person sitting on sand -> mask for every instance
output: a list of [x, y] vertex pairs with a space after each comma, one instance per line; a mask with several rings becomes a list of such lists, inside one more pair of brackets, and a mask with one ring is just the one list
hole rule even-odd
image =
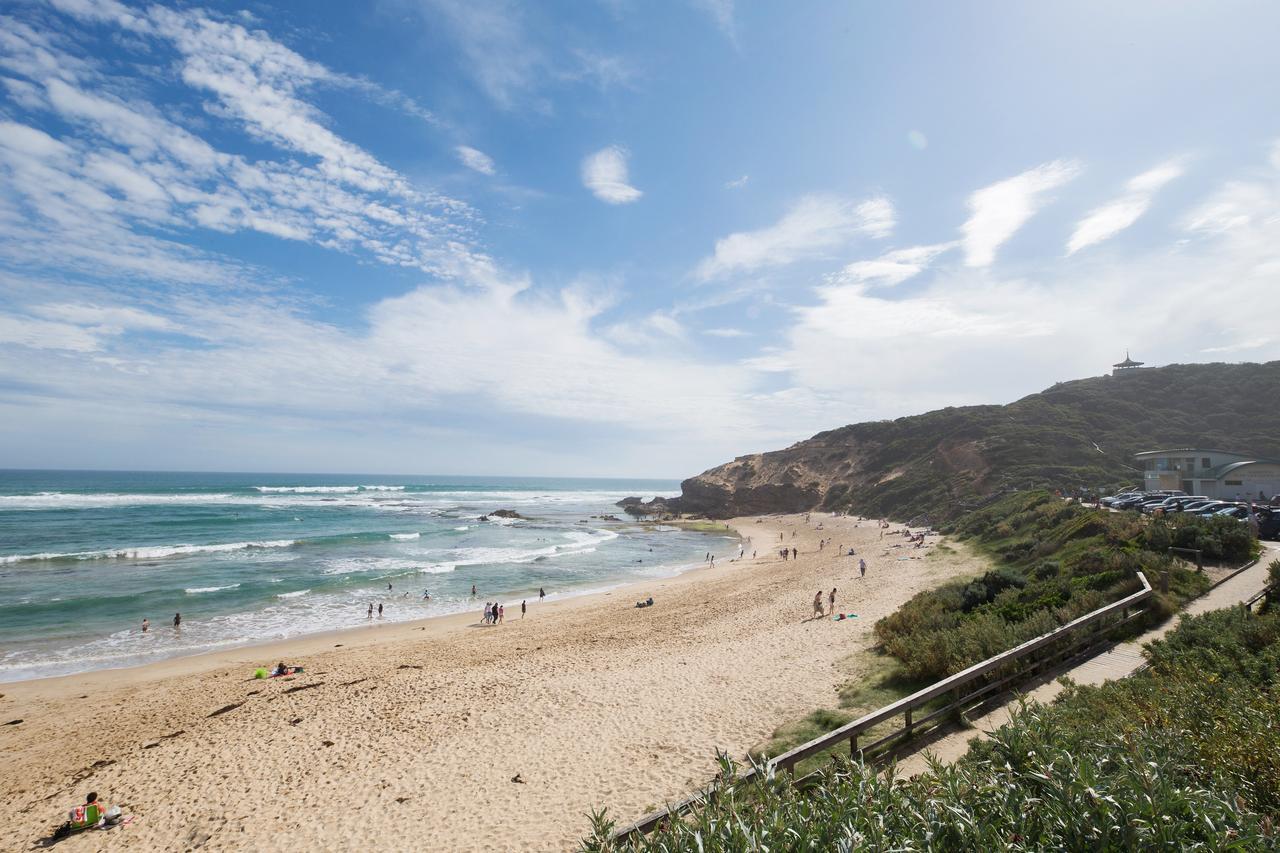
[[278, 663], [278, 664], [273, 675], [277, 677], [287, 675], [290, 673], [290, 668], [282, 661]]
[[98, 800], [97, 792], [92, 792], [87, 795], [85, 803], [70, 810], [67, 821], [54, 832], [54, 839], [59, 840], [72, 834], [90, 829], [102, 827], [107, 821], [107, 808]]

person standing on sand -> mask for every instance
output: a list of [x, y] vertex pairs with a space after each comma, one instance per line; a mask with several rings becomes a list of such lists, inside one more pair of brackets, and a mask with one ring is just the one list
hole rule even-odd
[[859, 563], [860, 577], [865, 577], [866, 571], [866, 564], [865, 559], [860, 558]]
[[813, 602], [814, 618], [819, 618], [823, 616], [822, 592], [820, 589], [816, 594]]
[[710, 567], [714, 567], [714, 562], [715, 558], [714, 555], [710, 557]]
[[173, 621], [173, 626], [175, 629], [180, 629], [181, 621], [181, 617], [180, 613], [175, 613]]
[[753, 550], [753, 560], [755, 560], [757, 555], [757, 551]]
[[828, 607], [829, 613], [834, 614], [835, 612], [835, 602], [837, 589], [833, 587], [829, 594], [829, 609]]
[[546, 594], [544, 589], [540, 586], [539, 593], [539, 601], [541, 601], [545, 598]]
[[798, 551], [794, 546], [791, 550], [791, 554], [793, 559], [799, 558], [798, 557]]
[[521, 607], [521, 619], [525, 618], [526, 609], [527, 609], [525, 600], [522, 600]]
[[149, 630], [149, 619], [145, 618], [142, 621], [142, 625], [141, 629], [143, 633], [147, 633]]
[[498, 621], [501, 622], [504, 620], [505, 614], [505, 605], [499, 605], [498, 610]]

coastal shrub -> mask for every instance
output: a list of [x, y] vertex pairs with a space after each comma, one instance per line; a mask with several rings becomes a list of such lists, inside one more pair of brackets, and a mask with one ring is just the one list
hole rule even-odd
[[[974, 579], [954, 581], [916, 595], [874, 626], [884, 650], [900, 660], [910, 677], [935, 681], [1140, 589], [1136, 573], [1142, 571], [1154, 586], [1163, 570], [1170, 573], [1170, 598], [1152, 605], [1152, 613], [1164, 617], [1176, 604], [1204, 591], [1209, 581], [1169, 557], [1159, 537], [1151, 538], [1146, 519], [1090, 509], [1043, 491], [1014, 494], [959, 519], [953, 527], [957, 535], [1000, 559], [997, 567]], [[1221, 525], [1221, 519], [1197, 519], [1185, 525], [1188, 540], [1228, 537], [1233, 554], [1243, 546], [1236, 538], [1244, 525]], [[1184, 526], [1161, 523], [1170, 542]]]
[[758, 784], [733, 786], [738, 767], [721, 757], [721, 794], [645, 836], [617, 846], [610, 839], [615, 826], [604, 812], [593, 813], [591, 835], [580, 845], [583, 851], [605, 851], [876, 850], [1122, 850], [1177, 849], [1246, 850], [1276, 849], [1280, 804], [1280, 614], [1255, 616], [1235, 608], [1188, 618], [1146, 652], [1152, 667], [1143, 674], [1095, 687], [1070, 685], [1053, 705], [1024, 705], [1006, 724], [952, 765], [934, 764], [910, 779], [838, 755], [799, 788], [784, 774], [767, 776]]

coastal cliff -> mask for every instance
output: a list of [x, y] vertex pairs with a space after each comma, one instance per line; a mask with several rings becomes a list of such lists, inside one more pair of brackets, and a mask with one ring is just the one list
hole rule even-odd
[[1263, 364], [1172, 365], [1062, 383], [1009, 404], [950, 408], [894, 420], [862, 423], [823, 432], [784, 449], [742, 456], [684, 481], [680, 498], [643, 505], [642, 511], [687, 513], [715, 518], [824, 509], [904, 519], [924, 512], [937, 519], [955, 515], [997, 492], [1035, 487], [1095, 489], [1136, 483], [1141, 478], [1131, 459], [1135, 452], [1164, 447], [1208, 447], [1280, 457], [1280, 361]]

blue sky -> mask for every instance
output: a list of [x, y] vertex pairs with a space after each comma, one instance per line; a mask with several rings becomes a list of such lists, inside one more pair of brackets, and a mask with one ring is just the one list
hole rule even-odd
[[739, 454], [782, 446], [826, 428], [953, 405], [1008, 401], [1061, 380], [1101, 373], [1128, 348], [1146, 362], [1271, 360], [1280, 356], [1272, 299], [1280, 269], [1280, 55], [1273, 49], [1280, 11], [1274, 3], [746, 3], [729, 0], [609, 1], [545, 4], [474, 0], [150, 5], [98, 0], [16, 1], [0, 13], [0, 466], [686, 476]]

